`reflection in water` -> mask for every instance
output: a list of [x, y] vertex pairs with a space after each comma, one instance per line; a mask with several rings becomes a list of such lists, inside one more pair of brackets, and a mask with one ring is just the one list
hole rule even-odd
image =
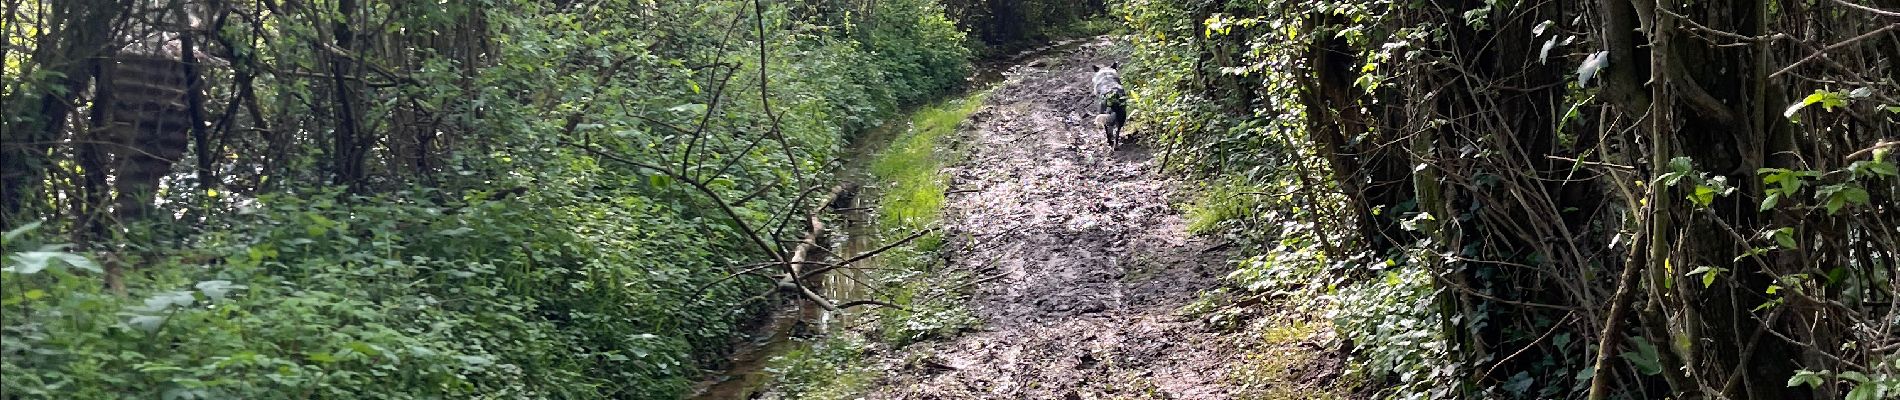
[[[865, 308], [855, 308], [834, 313], [801, 301], [775, 312], [767, 325], [754, 332], [750, 340], [740, 344], [729, 359], [731, 368], [701, 384], [701, 388], [689, 398], [696, 400], [740, 400], [756, 398], [764, 392], [774, 373], [768, 370], [773, 358], [805, 345], [796, 338], [847, 328], [856, 322], [855, 313], [864, 312]], [[849, 258], [876, 248], [875, 217], [867, 203], [878, 198], [874, 190], [859, 185], [859, 189], [842, 194], [844, 198], [833, 206], [833, 225], [843, 225], [831, 235], [843, 235], [840, 257]], [[881, 257], [872, 257], [852, 263], [855, 268], [835, 270], [820, 277], [817, 292], [838, 304], [862, 299], [868, 277], [861, 268], [881, 268]], [[906, 127], [907, 118], [865, 133], [848, 151], [847, 160], [854, 160], [844, 168], [852, 174], [862, 175], [864, 160], [868, 160], [874, 149], [867, 148], [888, 143], [892, 132]], [[847, 175], [860, 181], [863, 177]]]

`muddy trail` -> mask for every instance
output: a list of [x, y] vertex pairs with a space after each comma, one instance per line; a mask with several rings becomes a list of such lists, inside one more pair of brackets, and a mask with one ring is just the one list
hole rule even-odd
[[1089, 81], [1093, 65], [1121, 61], [1105, 39], [1028, 59], [1010, 70], [984, 106], [964, 122], [959, 134], [969, 152], [952, 170], [945, 226], [957, 242], [947, 247], [949, 264], [999, 278], [976, 287], [969, 306], [983, 321], [982, 328], [948, 340], [916, 344], [898, 352], [881, 354], [882, 377], [869, 399], [1061, 399], [1140, 398], [1220, 399], [1230, 397], [1222, 376], [1240, 352], [1216, 332], [1176, 313], [1203, 290], [1213, 288], [1231, 256], [1209, 241], [1188, 236], [1180, 210], [1170, 204], [1182, 182], [1163, 175], [1150, 151], [1131, 145], [1112, 151], [1094, 124]]

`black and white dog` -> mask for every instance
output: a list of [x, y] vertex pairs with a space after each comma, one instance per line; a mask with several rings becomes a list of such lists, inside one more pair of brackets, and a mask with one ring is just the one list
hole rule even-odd
[[1110, 149], [1118, 147], [1120, 143], [1119, 132], [1127, 120], [1127, 94], [1120, 81], [1117, 63], [1106, 67], [1099, 65], [1094, 66], [1095, 70], [1092, 81], [1092, 86], [1098, 105], [1098, 114], [1095, 121], [1104, 130]]

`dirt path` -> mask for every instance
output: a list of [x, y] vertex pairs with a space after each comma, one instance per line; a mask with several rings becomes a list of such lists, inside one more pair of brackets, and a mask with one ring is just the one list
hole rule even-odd
[[885, 374], [870, 399], [1088, 399], [1133, 398], [1228, 399], [1223, 380], [1226, 365], [1239, 355], [1217, 334], [1174, 314], [1200, 291], [1214, 286], [1228, 254], [1209, 250], [1214, 244], [1186, 236], [1182, 217], [1170, 201], [1179, 183], [1160, 173], [1151, 154], [1138, 148], [1111, 152], [1093, 123], [1088, 82], [1092, 65], [1116, 61], [1102, 40], [1020, 64], [962, 129], [971, 154], [954, 169], [946, 222], [954, 236], [962, 236], [965, 250], [949, 254], [950, 264], [1006, 276], [978, 288], [970, 306], [983, 320], [983, 329], [948, 341], [916, 344], [884, 359]]

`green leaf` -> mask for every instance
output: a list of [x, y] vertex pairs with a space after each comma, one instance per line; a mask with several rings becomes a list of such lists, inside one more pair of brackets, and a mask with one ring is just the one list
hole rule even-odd
[[1773, 240], [1780, 246], [1787, 249], [1799, 249], [1799, 246], [1794, 237], [1794, 229], [1791, 227], [1784, 227], [1778, 229], [1773, 232]]
[[11, 242], [22, 236], [26, 233], [36, 229], [41, 225], [43, 221], [34, 221], [15, 228], [6, 232], [2, 235], [0, 235], [0, 244]]
[[686, 114], [700, 114], [705, 113], [708, 107], [706, 104], [698, 103], [693, 103], [689, 104], [682, 104], [669, 108], [669, 111]]
[[1864, 374], [1856, 371], [1844, 371], [1837, 374], [1840, 378], [1858, 383], [1868, 383], [1871, 379]]
[[1727, 271], [1726, 268], [1707, 266], [1701, 266], [1685, 274], [1686, 275], [1692, 275], [1701, 274], [1701, 281], [1705, 288], [1711, 286], [1719, 273]]
[[1845, 396], [1845, 400], [1879, 400], [1881, 394], [1880, 385], [1868, 383], [1864, 383], [1856, 387]]
[[1706, 185], [1697, 185], [1693, 192], [1689, 197], [1692, 202], [1699, 206], [1709, 206], [1713, 201], [1717, 192], [1714, 188]]
[[1829, 372], [1824, 370], [1819, 372], [1806, 370], [1798, 370], [1787, 382], [1787, 387], [1794, 387], [1804, 384], [1817, 389], [1826, 382], [1821, 378]]
[[1866, 205], [1869, 201], [1869, 193], [1864, 189], [1860, 187], [1849, 187], [1840, 192], [1848, 202], [1857, 205]]
[[1900, 176], [1900, 168], [1897, 168], [1894, 164], [1885, 162], [1870, 162], [1866, 164], [1866, 169], [1870, 172], [1880, 175], [1891, 176]]
[[224, 299], [231, 291], [247, 288], [243, 285], [234, 285], [230, 281], [222, 280], [209, 280], [196, 283], [195, 288], [206, 295], [206, 297], [214, 301]]
[[0, 271], [25, 275], [35, 274], [52, 265], [54, 261], [94, 273], [100, 273], [104, 271], [95, 263], [81, 255], [60, 251], [42, 251], [19, 252], [7, 257], [15, 263], [0, 269]]
[[352, 342], [345, 345], [352, 351], [373, 357], [380, 355], [382, 352], [373, 346], [367, 343], [358, 341], [360, 342]]
[[1680, 156], [1671, 159], [1668, 166], [1672, 172], [1689, 172], [1693, 170], [1693, 161], [1690, 157], [1684, 156]]
[[1639, 336], [1631, 339], [1632, 345], [1636, 348], [1635, 351], [1625, 352], [1619, 355], [1630, 362], [1644, 375], [1656, 375], [1661, 373], [1662, 369], [1657, 348], [1645, 338]]
[[1760, 207], [1760, 211], [1765, 212], [1771, 210], [1778, 204], [1780, 197], [1780, 193], [1773, 193], [1763, 200]]
[[147, 315], [141, 315], [132, 317], [127, 323], [128, 325], [146, 332], [156, 331], [161, 326], [165, 319], [163, 317]]
[[1806, 108], [1815, 104], [1820, 104], [1821, 110], [1834, 110], [1835, 106], [1845, 106], [1847, 103], [1847, 95], [1844, 95], [1838, 91], [1822, 91], [1822, 89], [1815, 89], [1815, 95], [1809, 95], [1792, 106], [1788, 106], [1788, 110], [1782, 110], [1782, 115], [1785, 118], [1794, 118], [1794, 113], [1801, 112], [1801, 108]]
[[1850, 204], [1857, 205], [1865, 205], [1869, 200], [1869, 196], [1865, 189], [1849, 184], [1838, 184], [1823, 187], [1817, 191], [1817, 197], [1825, 199], [1827, 208], [1830, 215], [1835, 214], [1841, 209]]

